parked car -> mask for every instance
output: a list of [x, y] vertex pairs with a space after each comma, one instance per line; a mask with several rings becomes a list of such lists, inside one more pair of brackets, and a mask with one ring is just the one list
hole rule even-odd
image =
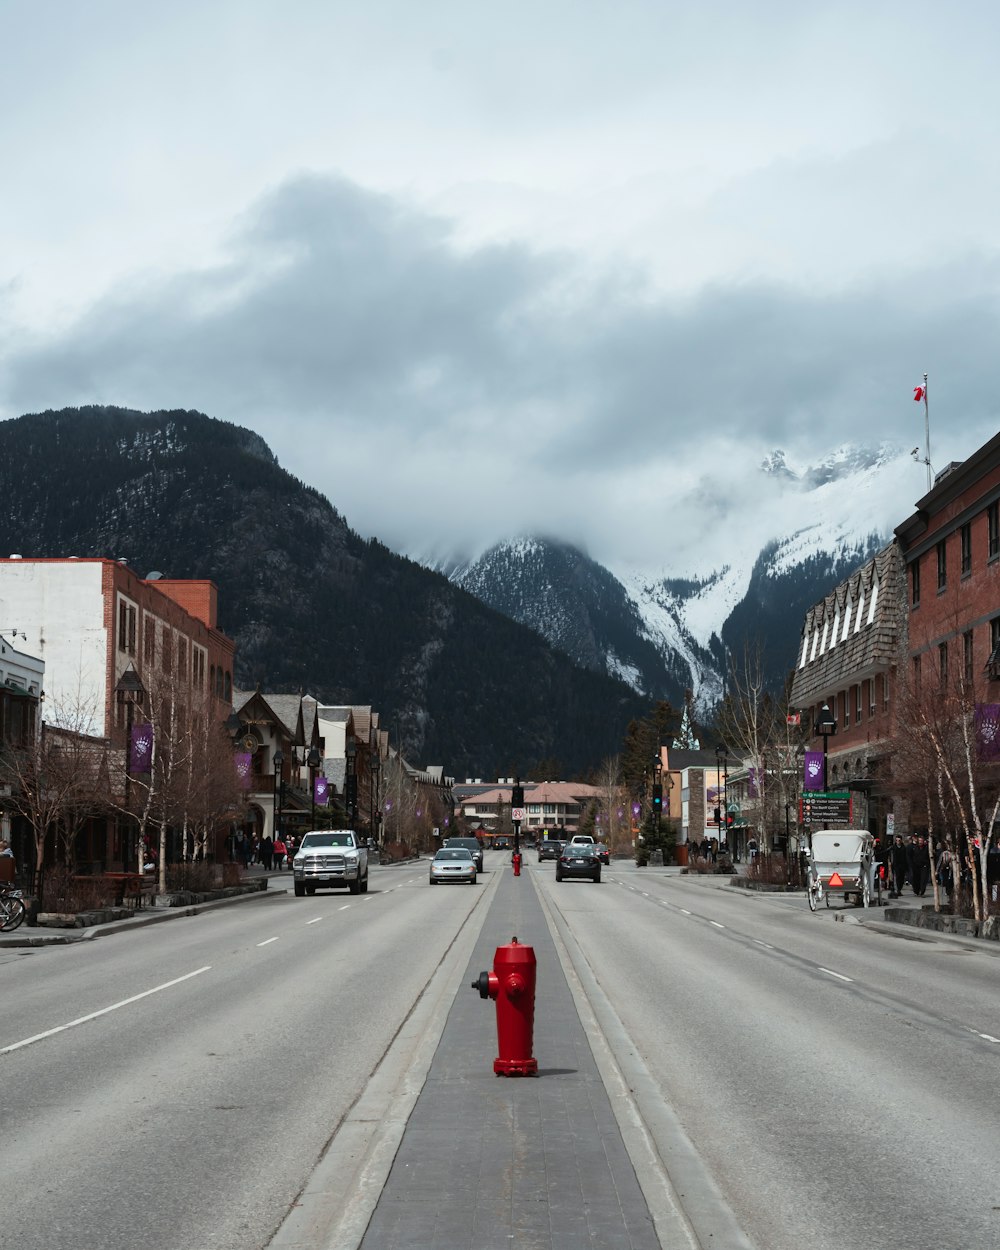
[[439, 849], [431, 861], [429, 871], [429, 885], [446, 882], [477, 883], [477, 870], [471, 851], [464, 847], [445, 846]]
[[594, 848], [602, 864], [609, 865], [610, 861], [610, 856], [609, 849], [604, 843], [595, 843]]
[[558, 861], [564, 843], [557, 839], [546, 839], [538, 842], [538, 862], [549, 859]]
[[584, 877], [598, 884], [601, 879], [601, 863], [595, 844], [571, 843], [564, 847], [556, 863], [556, 881], [560, 882], [566, 879]]
[[442, 849], [455, 847], [464, 848], [470, 852], [475, 863], [478, 872], [482, 872], [484, 868], [483, 851], [478, 839], [474, 837], [452, 837], [445, 840], [442, 845]]

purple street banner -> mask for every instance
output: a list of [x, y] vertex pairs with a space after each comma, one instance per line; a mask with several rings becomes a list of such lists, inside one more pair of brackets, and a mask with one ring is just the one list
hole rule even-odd
[[993, 759], [1000, 755], [1000, 704], [977, 704], [975, 710], [975, 730], [979, 751], [980, 759]]
[[235, 767], [239, 783], [242, 789], [250, 789], [252, 770], [252, 753], [237, 752], [234, 757]]
[[748, 773], [748, 798], [758, 798], [759, 796], [757, 768], [751, 766]]
[[153, 743], [153, 733], [152, 726], [148, 724], [141, 724], [132, 726], [131, 734], [129, 766], [129, 772], [151, 772]]
[[823, 753], [806, 751], [804, 758], [804, 779], [803, 788], [807, 791], [823, 791]]
[[329, 782], [327, 778], [323, 776], [317, 776], [314, 780], [314, 800], [317, 806], [323, 806], [328, 803], [329, 793]]

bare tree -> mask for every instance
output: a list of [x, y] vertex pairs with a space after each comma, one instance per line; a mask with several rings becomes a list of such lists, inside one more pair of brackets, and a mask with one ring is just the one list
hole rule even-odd
[[[988, 853], [997, 836], [997, 820], [1000, 813], [1000, 732], [995, 705], [989, 703], [985, 673], [977, 673], [965, 657], [949, 656], [947, 644], [942, 645], [930, 672], [921, 672], [925, 656], [911, 661], [908, 670], [900, 666], [896, 695], [898, 729], [893, 748], [893, 783], [898, 796], [908, 801], [913, 821], [922, 821], [953, 855], [970, 884], [974, 917], [979, 922], [990, 912], [986, 878]], [[934, 880], [935, 906], [940, 907], [937, 879]]]

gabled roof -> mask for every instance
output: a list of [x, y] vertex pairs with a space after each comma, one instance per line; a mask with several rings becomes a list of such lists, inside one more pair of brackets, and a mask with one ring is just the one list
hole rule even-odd
[[294, 744], [301, 745], [305, 740], [303, 735], [302, 696], [278, 694], [269, 695], [257, 690], [250, 692], [233, 689], [233, 708], [236, 713], [245, 713], [248, 719], [254, 719], [252, 712], [264, 716], [275, 724]]

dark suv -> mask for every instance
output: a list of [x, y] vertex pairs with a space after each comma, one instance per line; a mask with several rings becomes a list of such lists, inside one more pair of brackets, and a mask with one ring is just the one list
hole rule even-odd
[[461, 847], [470, 851], [476, 864], [477, 871], [482, 872], [484, 868], [482, 847], [476, 837], [452, 837], [444, 840], [443, 847]]
[[538, 842], [537, 846], [538, 852], [538, 863], [548, 859], [558, 861], [562, 849], [565, 844], [563, 841], [556, 839], [546, 839]]

